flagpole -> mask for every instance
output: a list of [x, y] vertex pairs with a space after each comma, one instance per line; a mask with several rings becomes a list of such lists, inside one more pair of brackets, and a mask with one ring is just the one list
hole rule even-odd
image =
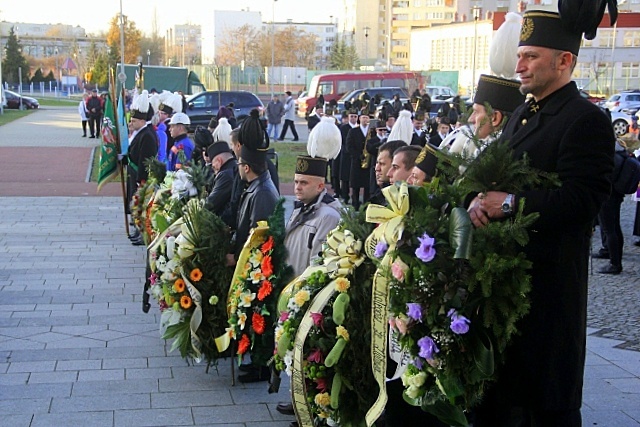
[[[122, 150], [122, 146], [120, 138], [120, 124], [118, 116], [117, 99], [115, 96], [116, 91], [114, 75], [114, 70], [110, 69], [109, 77], [110, 88], [109, 95], [112, 100], [113, 110], [116, 132], [115, 139], [117, 152], [121, 154]], [[127, 236], [130, 236], [129, 222], [127, 216], [127, 200], [125, 184], [125, 176], [122, 161], [118, 160], [117, 165], [120, 177], [121, 187], [121, 192], [123, 199], [123, 205], [125, 228]], [[113, 103], [115, 99], [115, 104]]]

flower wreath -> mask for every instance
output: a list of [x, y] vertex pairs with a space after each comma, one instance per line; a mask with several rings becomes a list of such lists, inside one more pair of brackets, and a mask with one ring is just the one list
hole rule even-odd
[[362, 251], [362, 241], [369, 231], [368, 227], [355, 227], [360, 238], [346, 228], [357, 222], [364, 223], [363, 218], [357, 218], [351, 210], [343, 214], [343, 220], [338, 228], [330, 232], [318, 267], [309, 267], [294, 284], [288, 300], [287, 311], [282, 312], [276, 331], [277, 352], [274, 358], [277, 368], [291, 373], [293, 399], [300, 426], [357, 425], [363, 422], [365, 414], [372, 403], [376, 386], [371, 370], [368, 327], [371, 310], [371, 277], [375, 268], [372, 263], [366, 260]]
[[224, 223], [216, 216], [204, 208], [202, 201], [194, 199], [188, 202], [184, 216], [173, 224], [150, 245], [151, 286], [149, 292], [158, 301], [161, 313], [161, 331], [164, 339], [174, 339], [171, 351], [178, 349], [183, 357], [198, 360], [204, 358], [210, 364], [216, 362], [225, 349], [225, 328], [227, 324], [226, 306], [220, 302], [227, 291], [232, 271], [226, 267], [226, 255], [228, 251], [229, 233]]
[[268, 221], [261, 221], [251, 232], [239, 257], [228, 294], [228, 324], [227, 333], [230, 338], [237, 341], [237, 355], [240, 361], [250, 350], [252, 364], [265, 367], [273, 354], [274, 325], [276, 321], [276, 298], [283, 286], [283, 282], [290, 273], [290, 267], [285, 264], [284, 233], [284, 214], [283, 201], [281, 200]]

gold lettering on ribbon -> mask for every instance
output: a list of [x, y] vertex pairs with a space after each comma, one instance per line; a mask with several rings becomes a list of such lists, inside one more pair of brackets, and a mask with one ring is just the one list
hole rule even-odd
[[313, 320], [310, 313], [320, 313], [335, 293], [335, 280], [327, 285], [316, 295], [306, 311], [302, 319], [296, 334], [294, 345], [291, 385], [292, 401], [298, 422], [301, 427], [314, 427], [313, 415], [306, 399], [306, 385], [303, 374], [304, 358], [304, 343], [309, 332], [313, 325]]
[[373, 204], [369, 205], [366, 214], [366, 222], [380, 224], [365, 241], [365, 251], [370, 258], [374, 258], [375, 248], [378, 242], [383, 241], [388, 245], [388, 249], [373, 277], [372, 296], [371, 337], [371, 349], [372, 371], [375, 379], [379, 386], [379, 394], [375, 402], [367, 412], [365, 419], [368, 427], [372, 426], [382, 413], [387, 402], [386, 381], [388, 318], [388, 311], [389, 289], [386, 274], [390, 270], [391, 262], [390, 254], [395, 248], [397, 242], [402, 234], [404, 217], [409, 210], [408, 188], [406, 183], [390, 186], [383, 189], [383, 194], [389, 204], [389, 208]]

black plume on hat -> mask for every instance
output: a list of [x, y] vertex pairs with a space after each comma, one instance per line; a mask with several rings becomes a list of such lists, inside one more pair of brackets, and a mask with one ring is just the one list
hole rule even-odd
[[194, 134], [195, 136], [195, 142], [198, 147], [203, 148], [209, 147], [213, 142], [213, 136], [210, 131], [206, 128], [202, 126], [197, 126]]
[[269, 138], [265, 129], [259, 118], [259, 110], [253, 109], [250, 114], [242, 123], [238, 137], [239, 142], [242, 144], [241, 155], [242, 159], [250, 163], [255, 164], [262, 162], [266, 159], [266, 152], [269, 147]]
[[618, 5], [617, 0], [558, 0], [558, 10], [564, 25], [575, 32], [581, 33], [585, 33], [584, 37], [589, 41], [595, 38], [597, 29], [604, 16], [605, 8], [608, 8], [610, 20], [610, 25], [613, 26], [617, 19], [618, 13]]

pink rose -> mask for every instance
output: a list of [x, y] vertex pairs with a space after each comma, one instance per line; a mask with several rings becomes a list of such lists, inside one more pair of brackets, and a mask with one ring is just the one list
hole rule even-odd
[[400, 259], [396, 259], [392, 265], [391, 267], [392, 273], [395, 279], [401, 282], [404, 280], [404, 276], [409, 267], [401, 260]]
[[288, 311], [284, 311], [282, 312], [281, 312], [279, 320], [281, 321], [279, 322], [285, 322], [287, 319], [288, 321], [289, 313]]

